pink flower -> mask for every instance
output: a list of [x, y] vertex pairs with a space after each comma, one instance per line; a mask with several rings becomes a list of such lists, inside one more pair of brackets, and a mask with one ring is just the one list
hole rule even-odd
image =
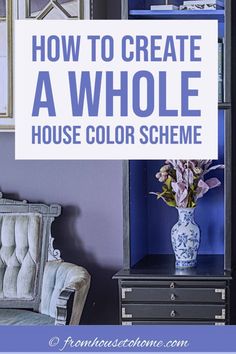
[[218, 165], [212, 166], [212, 160], [167, 160], [164, 165], [156, 175], [157, 179], [164, 184], [161, 193], [155, 193], [158, 197], [163, 199], [168, 205], [180, 207], [184, 208], [189, 207], [195, 207], [197, 200], [201, 198], [211, 189], [220, 186], [221, 182], [216, 178], [211, 178], [205, 181], [204, 180], [204, 176], [211, 171], [218, 169], [223, 169], [225, 165]]
[[209, 187], [202, 179], [200, 180], [199, 180], [196, 190], [196, 200], [198, 200], [198, 199], [203, 197], [204, 194], [208, 192], [209, 188]]
[[221, 182], [216, 178], [212, 178], [205, 181], [205, 182], [209, 187], [209, 189], [212, 189], [217, 187], [221, 185]]
[[170, 166], [168, 165], [164, 165], [160, 170], [161, 173], [166, 172], [168, 172], [170, 168]]
[[203, 195], [209, 191], [209, 190], [217, 187], [221, 185], [221, 182], [216, 178], [211, 178], [204, 182], [201, 178], [201, 180], [199, 180], [198, 185], [196, 191], [196, 200], [203, 197]]
[[187, 185], [191, 185], [193, 182], [193, 176], [194, 178], [193, 171], [188, 167], [188, 163], [184, 162], [185, 161], [178, 160], [178, 162], [176, 165], [176, 178], [177, 182], [182, 182], [186, 184]]
[[179, 182], [172, 182], [172, 187], [175, 193], [176, 206], [177, 205], [179, 207], [186, 208], [188, 204], [188, 190], [187, 186], [183, 183]]

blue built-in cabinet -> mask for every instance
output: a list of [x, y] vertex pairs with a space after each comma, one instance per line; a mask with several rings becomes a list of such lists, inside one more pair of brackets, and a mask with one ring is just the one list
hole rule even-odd
[[[129, 161], [129, 176], [128, 187], [129, 198], [127, 199], [129, 204], [128, 210], [129, 214], [126, 221], [129, 225], [128, 232], [129, 230], [129, 252], [127, 252], [130, 261], [125, 263], [132, 267], [145, 257], [151, 255], [169, 255], [173, 253], [170, 236], [171, 229], [178, 219], [177, 210], [168, 206], [161, 200], [156, 200], [155, 196], [149, 193], [161, 191], [162, 185], [155, 177], [156, 174], [165, 161], [155, 161]], [[218, 170], [209, 175], [209, 178], [215, 176], [222, 182], [221, 186], [208, 192], [203, 198], [198, 201], [198, 205], [195, 211], [195, 219], [201, 230], [201, 243], [199, 251], [199, 255], [219, 255], [224, 258], [223, 267], [230, 268], [230, 260], [226, 260], [226, 253], [229, 253], [229, 232], [226, 226], [227, 213], [229, 210], [229, 195], [226, 199], [226, 192], [230, 190], [230, 178], [226, 176], [230, 169], [228, 168], [230, 161], [230, 146], [224, 141], [230, 131], [230, 122], [231, 116], [230, 112], [231, 106], [229, 98], [230, 84], [230, 79], [227, 78], [228, 72], [225, 68], [224, 77], [224, 96], [222, 102], [219, 103], [219, 112], [218, 119], [219, 131], [218, 144], [219, 160], [212, 163], [217, 164], [226, 164], [226, 171]], [[151, 11], [150, 6], [156, 4], [165, 4], [165, 1], [146, 0], [123, 0], [123, 6], [128, 6], [128, 19], [192, 19], [218, 19], [218, 34], [219, 40], [224, 42], [224, 57], [229, 49], [229, 29], [226, 25], [225, 18], [226, 9], [208, 10], [192, 10], [184, 11], [180, 10], [158, 11]], [[170, 0], [168, 4], [180, 5], [184, 2], [180, 0]], [[226, 67], [226, 62], [224, 58], [224, 65]], [[227, 39], [225, 35], [227, 31]]]
[[[132, 160], [129, 162], [130, 208], [130, 247], [131, 266], [135, 265], [141, 259], [147, 255], [169, 254], [173, 253], [170, 236], [172, 226], [176, 223], [178, 217], [176, 209], [166, 205], [163, 200], [157, 200], [155, 196], [149, 193], [161, 191], [162, 184], [155, 177], [161, 166], [165, 165], [165, 160], [160, 160], [138, 161]], [[225, 223], [224, 212], [225, 208], [224, 201], [224, 170], [217, 170], [210, 173], [207, 177], [217, 177], [222, 183], [220, 187], [211, 190], [201, 199], [199, 199], [195, 212], [195, 219], [201, 230], [201, 242], [199, 254], [206, 255], [224, 255], [225, 233]], [[224, 120], [224, 111], [219, 109], [219, 135], [218, 139], [219, 153], [219, 160], [212, 163], [217, 164], [225, 164], [224, 156], [225, 146], [224, 141], [225, 137]]]
[[[129, 171], [130, 175], [130, 240], [130, 265], [133, 266], [141, 259], [147, 255], [156, 254], [172, 254], [172, 249], [170, 235], [171, 228], [177, 220], [177, 209], [168, 207], [162, 200], [157, 201], [154, 196], [149, 194], [149, 192], [161, 191], [161, 184], [155, 178], [156, 173], [165, 161], [130, 161]], [[211, 191], [201, 199], [195, 213], [196, 217], [196, 222], [200, 225], [202, 237], [199, 254], [224, 255], [225, 249], [225, 207], [224, 172], [221, 170], [214, 173], [222, 182], [221, 187]], [[219, 39], [224, 40], [225, 32], [224, 9], [216, 10], [176, 11], [151, 11], [150, 6], [156, 4], [165, 4], [165, 1], [145, 0], [128, 0], [128, 18], [131, 19], [182, 19], [218, 19]], [[219, 105], [219, 160], [213, 163], [220, 164], [225, 163], [225, 111], [220, 108], [225, 108], [223, 104]], [[180, 0], [172, 0], [169, 4], [180, 5], [184, 2]]]
[[[191, 325], [195, 324], [214, 325], [236, 324], [236, 290], [236, 283], [232, 268], [236, 265], [234, 247], [236, 243], [232, 237], [232, 194], [233, 190], [232, 179], [232, 145], [231, 82], [231, 36], [232, 0], [224, 0], [224, 9], [210, 10], [168, 10], [150, 11], [150, 4], [164, 4], [166, 1], [144, 0], [121, 0], [121, 10], [122, 18], [132, 20], [137, 19], [156, 20], [173, 19], [187, 19], [193, 21], [197, 19], [210, 19], [218, 21], [218, 36], [224, 47], [223, 80], [223, 94], [218, 105], [218, 124], [219, 128], [218, 145], [219, 159], [212, 164], [225, 164], [225, 169], [212, 172], [209, 177], [217, 177], [221, 182], [221, 186], [208, 192], [203, 198], [199, 200], [195, 212], [195, 219], [201, 230], [201, 241], [197, 265], [193, 268], [181, 269], [175, 269], [175, 261], [171, 244], [171, 229], [178, 219], [178, 214], [176, 208], [170, 207], [150, 193], [161, 191], [162, 185], [155, 177], [165, 160], [136, 160], [124, 161], [124, 259], [123, 268], [113, 277], [118, 279], [120, 299], [120, 324], [125, 325], [160, 325], [176, 324]], [[176, 4], [181, 5], [182, 1], [169, 0], [169, 4]]]

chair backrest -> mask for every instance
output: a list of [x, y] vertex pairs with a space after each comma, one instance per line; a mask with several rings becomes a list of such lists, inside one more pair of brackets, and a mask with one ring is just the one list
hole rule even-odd
[[61, 212], [61, 206], [56, 204], [48, 206], [44, 204], [35, 204], [24, 201], [17, 201], [3, 198], [0, 192], [0, 307], [9, 308], [26, 308], [38, 310], [40, 301], [43, 273], [45, 264], [47, 260], [56, 259], [60, 259], [60, 252], [53, 249], [53, 239], [51, 236], [51, 225], [55, 217], [59, 216]]

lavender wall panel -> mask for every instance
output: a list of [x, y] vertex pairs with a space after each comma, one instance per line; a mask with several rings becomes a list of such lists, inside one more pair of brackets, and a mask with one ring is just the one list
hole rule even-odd
[[116, 281], [112, 280], [112, 276], [122, 265], [122, 161], [14, 161], [14, 134], [8, 133], [0, 133], [0, 163], [1, 167], [0, 178], [0, 190], [9, 197], [39, 201], [47, 203], [60, 203], [64, 209], [61, 217], [57, 219], [53, 225], [53, 235], [55, 239], [55, 246], [61, 250], [63, 260], [85, 266], [92, 275], [91, 289], [82, 320], [84, 324], [113, 324], [118, 322], [118, 294]]

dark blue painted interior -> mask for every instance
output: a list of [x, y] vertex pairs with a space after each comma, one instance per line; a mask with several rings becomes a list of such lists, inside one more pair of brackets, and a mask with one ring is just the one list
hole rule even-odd
[[222, 39], [223, 37], [224, 39], [224, 22], [220, 22], [219, 20], [218, 25], [218, 37]]
[[[131, 228], [130, 232], [131, 240], [131, 261], [132, 266], [146, 254], [168, 254], [172, 253], [170, 237], [170, 232], [172, 227], [177, 221], [177, 210], [168, 206], [161, 200], [156, 200], [155, 196], [149, 194], [149, 192], [155, 191], [160, 191], [162, 184], [155, 178], [155, 174], [164, 163], [164, 161], [130, 161], [130, 210]], [[211, 190], [200, 200], [195, 212], [195, 218], [201, 230], [201, 244], [199, 254], [224, 254], [224, 172], [221, 170], [209, 173], [208, 177], [218, 177], [223, 184], [216, 189]], [[214, 161], [214, 164], [224, 164], [224, 113], [220, 110], [219, 115], [219, 157], [218, 161]]]
[[[168, 254], [172, 253], [170, 237], [170, 233], [172, 226], [177, 222], [177, 210], [168, 206], [161, 200], [158, 201], [148, 192], [161, 190], [161, 184], [155, 179], [155, 175], [159, 168], [163, 165], [164, 161], [130, 161], [130, 225], [131, 259], [131, 265], [135, 264], [147, 254]], [[217, 177], [222, 181], [222, 185], [218, 188], [210, 191], [200, 200], [195, 212], [195, 218], [201, 229], [201, 239], [200, 254], [224, 254], [224, 172], [221, 170], [209, 174], [209, 178], [213, 176]], [[135, 10], [149, 10], [151, 4], [164, 4], [165, 0], [129, 0], [129, 9], [134, 15], [130, 18], [146, 18], [140, 14], [135, 17]], [[224, 163], [224, 114], [221, 110], [219, 113], [219, 137], [218, 141], [219, 151], [219, 160], [214, 162], [215, 164]], [[219, 34], [219, 38], [224, 38], [224, 26], [223, 17], [219, 10], [218, 26]], [[171, 13], [181, 19], [181, 12], [175, 11], [170, 11], [165, 18], [171, 17]], [[216, 12], [213, 10], [208, 12], [210, 18], [217, 17]], [[181, 0], [168, 1], [171, 4], [183, 4]], [[154, 12], [149, 12], [151, 17], [155, 18]], [[189, 11], [187, 16], [191, 17]], [[198, 12], [200, 17], [200, 10]], [[162, 14], [165, 12], [158, 12]]]
[[131, 161], [130, 176], [130, 226], [131, 258], [131, 265], [135, 264], [148, 253], [147, 233], [148, 213], [148, 196], [146, 192], [147, 190], [147, 169], [146, 162], [142, 161]]

